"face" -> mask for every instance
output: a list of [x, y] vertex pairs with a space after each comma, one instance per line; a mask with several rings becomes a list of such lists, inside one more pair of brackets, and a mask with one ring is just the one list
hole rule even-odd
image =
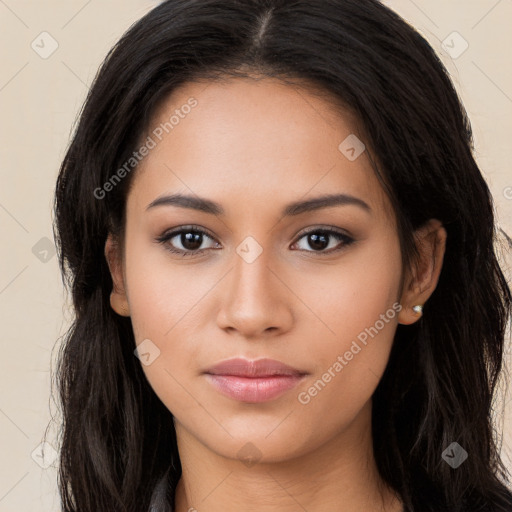
[[[386, 367], [399, 317], [401, 255], [395, 219], [389, 202], [373, 172], [351, 117], [338, 110], [326, 99], [302, 89], [271, 80], [236, 79], [223, 83], [189, 83], [174, 92], [159, 109], [144, 140], [150, 149], [135, 172], [126, 204], [126, 229], [119, 273], [113, 272], [117, 285], [112, 304], [115, 310], [131, 317], [136, 342], [146, 357], [142, 368], [156, 394], [173, 414], [178, 435], [187, 435], [223, 457], [238, 458], [240, 448], [251, 442], [263, 461], [285, 460], [311, 452], [368, 418], [372, 395]], [[270, 375], [269, 365], [259, 378], [207, 375], [216, 364], [232, 358], [276, 360], [299, 371], [299, 376]], [[177, 194], [191, 199], [169, 199]]]

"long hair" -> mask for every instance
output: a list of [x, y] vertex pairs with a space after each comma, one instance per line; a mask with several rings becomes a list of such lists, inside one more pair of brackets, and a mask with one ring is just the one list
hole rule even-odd
[[[57, 372], [63, 419], [59, 485], [64, 512], [148, 511], [157, 488], [165, 493], [163, 501], [174, 507], [174, 489], [182, 473], [172, 415], [152, 390], [134, 353], [135, 342], [130, 319], [117, 316], [110, 307], [111, 277], [103, 252], [108, 233], [123, 234], [126, 198], [136, 166], [103, 197], [97, 193], [131, 157], [159, 105], [176, 87], [198, 79], [221, 80], [227, 77], [262, 76], [310, 86], [353, 113], [362, 127], [368, 154], [395, 210], [404, 265], [414, 265], [414, 230], [432, 217], [441, 220], [447, 232], [446, 254], [437, 287], [424, 307], [424, 317], [411, 326], [398, 325], [388, 365], [374, 394], [372, 422], [374, 452], [380, 476], [401, 496], [408, 511], [455, 512], [512, 511], [512, 493], [507, 487], [508, 472], [501, 461], [491, 413], [499, 376], [502, 372], [505, 330], [511, 314], [511, 293], [498, 262], [494, 244], [497, 234], [490, 191], [473, 156], [473, 137], [468, 117], [441, 61], [422, 36], [393, 11], [376, 0], [165, 0], [132, 26], [108, 54], [91, 87], [60, 169], [56, 187], [54, 228], [63, 280], [71, 291], [75, 317], [60, 354]], [[444, 461], [441, 453], [456, 441], [469, 455], [456, 470]]]

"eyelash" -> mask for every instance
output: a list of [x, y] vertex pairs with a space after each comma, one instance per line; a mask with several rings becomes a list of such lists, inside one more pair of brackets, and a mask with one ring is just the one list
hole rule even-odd
[[[182, 257], [194, 257], [199, 255], [208, 250], [209, 249], [203, 249], [192, 251], [191, 250], [185, 251], [173, 248], [168, 242], [178, 235], [185, 233], [192, 233], [205, 235], [213, 239], [215, 238], [207, 232], [196, 226], [183, 226], [178, 229], [168, 232], [156, 238], [157, 242], [165, 246], [165, 249], [174, 254], [180, 255]], [[302, 233], [294, 244], [295, 245], [298, 241], [307, 236], [314, 233], [321, 233], [325, 235], [330, 235], [343, 242], [340, 247], [326, 251], [314, 251], [300, 250], [303, 252], [310, 252], [321, 255], [327, 255], [338, 252], [355, 242], [353, 238], [337, 230], [330, 228], [318, 228]]]

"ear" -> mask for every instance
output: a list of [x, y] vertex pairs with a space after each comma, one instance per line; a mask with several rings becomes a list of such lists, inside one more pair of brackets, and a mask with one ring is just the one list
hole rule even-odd
[[111, 275], [113, 283], [113, 289], [110, 296], [110, 303], [113, 310], [121, 316], [129, 317], [130, 315], [128, 300], [125, 290], [123, 271], [122, 251], [118, 240], [114, 238], [112, 234], [109, 234], [105, 244], [105, 255]]
[[414, 234], [420, 257], [413, 269], [407, 269], [402, 295], [400, 301], [403, 307], [398, 316], [398, 322], [405, 325], [414, 324], [421, 316], [421, 312], [417, 313], [412, 308], [417, 305], [423, 306], [436, 288], [441, 271], [445, 252], [447, 233], [441, 222], [436, 219], [431, 219], [422, 226]]

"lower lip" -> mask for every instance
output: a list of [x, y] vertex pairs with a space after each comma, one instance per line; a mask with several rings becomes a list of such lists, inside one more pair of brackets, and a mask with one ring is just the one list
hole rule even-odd
[[219, 391], [223, 394], [231, 398], [239, 401], [256, 403], [268, 401], [276, 398], [297, 385], [304, 377], [304, 375], [284, 375], [254, 378], [235, 376], [206, 374], [208, 381]]

